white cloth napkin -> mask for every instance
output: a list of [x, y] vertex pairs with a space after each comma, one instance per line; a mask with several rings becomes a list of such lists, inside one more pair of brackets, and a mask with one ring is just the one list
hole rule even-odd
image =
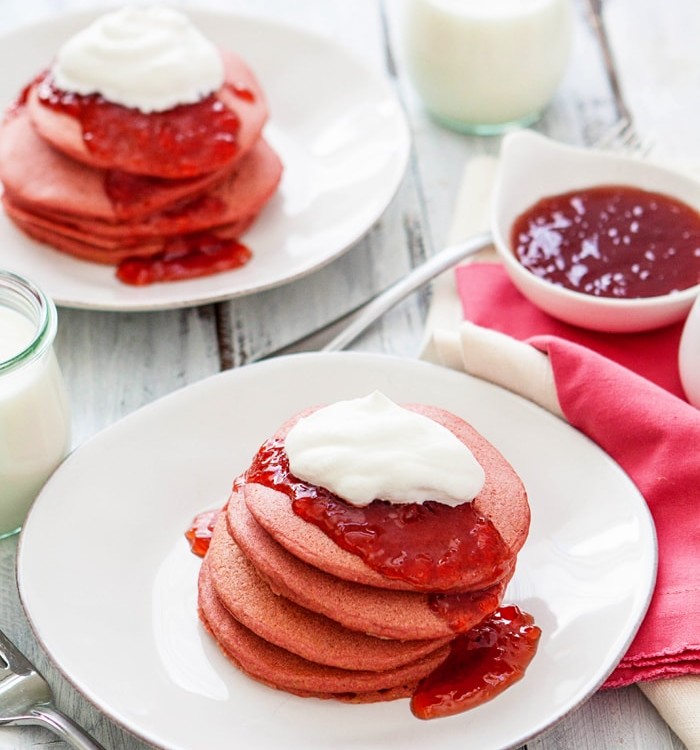
[[[422, 358], [450, 368], [461, 370], [517, 393], [560, 417], [564, 416], [557, 398], [553, 372], [546, 354], [508, 336], [464, 321], [452, 271], [445, 273], [434, 282], [433, 293], [422, 350]], [[700, 750], [700, 676], [684, 676], [637, 684], [689, 750]], [[488, 229], [488, 207], [498, 161], [489, 157], [477, 157], [467, 164], [455, 207], [454, 217], [448, 240], [451, 244]], [[495, 259], [495, 254], [487, 252], [489, 261]]]

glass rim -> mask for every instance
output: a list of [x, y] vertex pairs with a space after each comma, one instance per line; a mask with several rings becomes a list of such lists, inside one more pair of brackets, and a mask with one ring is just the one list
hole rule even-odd
[[[57, 312], [53, 300], [49, 297], [35, 284], [27, 278], [10, 271], [0, 270], [0, 298], [3, 291], [9, 291], [29, 305], [36, 313], [35, 325], [36, 329], [31, 341], [21, 350], [10, 358], [0, 361], [0, 375], [16, 369], [30, 361], [37, 359], [48, 349], [52, 346], [57, 329]], [[13, 307], [18, 312], [23, 315], [22, 310]]]

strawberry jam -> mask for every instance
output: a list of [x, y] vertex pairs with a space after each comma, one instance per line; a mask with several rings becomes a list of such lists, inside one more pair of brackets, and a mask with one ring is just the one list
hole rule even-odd
[[411, 699], [411, 710], [418, 719], [429, 719], [450, 716], [478, 706], [495, 697], [521, 678], [536, 652], [541, 632], [540, 628], [535, 625], [532, 617], [515, 606], [503, 606], [480, 624], [454, 640], [447, 658], [441, 665], [419, 683]]
[[[129, 165], [127, 171], [148, 174], [161, 173], [169, 177], [185, 177], [211, 171], [228, 163], [238, 152], [239, 117], [214, 94], [205, 97], [196, 103], [177, 106], [165, 111], [146, 113], [111, 102], [98, 94], [82, 95], [57, 88], [54, 84], [51, 74], [47, 73], [38, 84], [36, 90], [39, 103], [43, 106], [76, 119], [81, 125], [84, 145], [101, 163], [113, 165]], [[249, 90], [241, 89], [240, 98], [249, 97]]]
[[165, 281], [185, 280], [239, 268], [249, 261], [252, 256], [251, 250], [237, 240], [222, 238], [210, 233], [197, 233], [183, 236], [176, 236], [167, 240], [163, 251], [152, 256], [127, 258], [118, 265], [116, 278], [127, 284], [139, 286]]
[[497, 585], [475, 592], [466, 592], [447, 594], [429, 594], [428, 601], [430, 609], [447, 622], [455, 633], [460, 633], [469, 629], [474, 622], [483, 619], [495, 611], [500, 603], [501, 587]]
[[273, 438], [262, 445], [247, 473], [247, 482], [260, 484], [285, 493], [291, 499], [294, 512], [305, 520], [317, 526], [340, 547], [358, 556], [370, 567], [388, 578], [406, 581], [414, 588], [427, 591], [449, 591], [460, 587], [464, 570], [475, 571], [481, 580], [490, 582], [501, 578], [508, 570], [512, 557], [511, 552], [492, 523], [475, 510], [472, 503], [464, 503], [455, 507], [432, 501], [421, 504], [393, 504], [378, 499], [363, 508], [350, 505], [326, 489], [301, 481], [290, 473], [288, 459], [282, 438]]
[[550, 197], [541, 200], [516, 219], [512, 229], [511, 243], [515, 256], [524, 267], [540, 278], [572, 290], [600, 297], [621, 298], [653, 297], [688, 288], [700, 282], [700, 214], [689, 206], [668, 196], [625, 186], [602, 186]]
[[[114, 169], [115, 170], [105, 170], [103, 185], [107, 196], [114, 209], [117, 219], [130, 218], [133, 207], [139, 207], [148, 200], [153, 191], [157, 191], [163, 188], [167, 188], [173, 181], [169, 179], [136, 174]], [[188, 178], [177, 181], [179, 185], [187, 186], [196, 183], [197, 178]]]
[[190, 548], [193, 553], [200, 557], [204, 557], [209, 548], [210, 543], [214, 528], [221, 511], [217, 509], [202, 512], [196, 515], [190, 526], [185, 532], [185, 536], [190, 544]]

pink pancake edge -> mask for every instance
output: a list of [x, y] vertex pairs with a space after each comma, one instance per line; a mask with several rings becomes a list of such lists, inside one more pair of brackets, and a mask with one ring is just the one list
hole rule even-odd
[[272, 687], [306, 697], [333, 698], [355, 702], [371, 702], [408, 696], [412, 693], [418, 681], [431, 672], [444, 661], [449, 651], [447, 646], [409, 665], [381, 672], [340, 669], [314, 663], [267, 642], [243, 626], [231, 615], [218, 598], [210, 579], [206, 559], [200, 569], [198, 592], [198, 609], [201, 622], [211, 634], [222, 651], [239, 669], [258, 681]]
[[226, 513], [228, 531], [273, 591], [305, 608], [325, 615], [349, 628], [384, 638], [405, 639], [433, 639], [453, 636], [472, 628], [496, 609], [505, 591], [507, 579], [486, 590], [459, 596], [461, 604], [456, 605], [455, 596], [451, 597], [455, 610], [451, 619], [439, 615], [431, 606], [428, 593], [393, 590], [355, 583], [335, 577], [302, 561], [279, 544], [255, 521], [240, 493], [234, 492], [228, 502]]
[[328, 617], [304, 608], [273, 592], [229, 534], [226, 517], [222, 514], [217, 522], [206, 558], [210, 579], [220, 601], [237, 621], [267, 641], [313, 662], [346, 669], [373, 671], [383, 671], [406, 665], [432, 653], [451, 641], [453, 637], [419, 640], [401, 640], [381, 638], [348, 629]]
[[46, 214], [33, 213], [31, 209], [15, 202], [13, 194], [5, 192], [1, 198], [7, 214], [19, 228], [31, 237], [56, 249], [89, 261], [114, 265], [129, 257], [147, 257], [163, 251], [169, 239], [205, 231], [210, 231], [223, 238], [239, 238], [250, 226], [276, 191], [282, 174], [282, 164], [275, 152], [262, 139], [236, 172], [194, 200], [189, 208], [183, 208], [170, 217], [165, 211], [139, 223], [124, 222], [114, 225], [71, 217], [66, 222], [63, 216], [56, 218]]

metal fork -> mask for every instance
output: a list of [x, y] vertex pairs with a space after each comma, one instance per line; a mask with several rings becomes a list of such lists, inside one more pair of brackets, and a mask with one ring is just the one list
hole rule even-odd
[[40, 725], [48, 728], [76, 750], [105, 750], [101, 746], [53, 705], [53, 696], [50, 686], [29, 661], [0, 630], [0, 727], [5, 726]]
[[632, 121], [627, 117], [622, 117], [593, 144], [594, 149], [623, 153], [630, 156], [643, 158], [648, 155], [654, 145], [651, 138], [641, 136], [636, 129]]
[[[324, 346], [320, 351], [340, 351], [348, 346], [375, 321], [407, 296], [451, 267], [491, 245], [492, 241], [491, 233], [487, 232], [459, 244], [447, 247], [430, 257], [399, 280], [379, 294], [354, 313], [350, 323]], [[592, 145], [593, 149], [604, 150], [641, 158], [649, 154], [652, 146], [652, 141], [640, 137], [630, 119], [623, 116]]]

